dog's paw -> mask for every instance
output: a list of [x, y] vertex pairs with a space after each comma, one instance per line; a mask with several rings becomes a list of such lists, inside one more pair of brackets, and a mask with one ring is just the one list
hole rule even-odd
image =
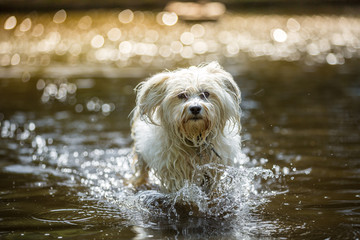
[[144, 190], [148, 190], [152, 189], [152, 187], [150, 183], [148, 182], [148, 178], [141, 176], [137, 176], [139, 177], [134, 177], [130, 179], [125, 182], [125, 185], [132, 187], [137, 191]]

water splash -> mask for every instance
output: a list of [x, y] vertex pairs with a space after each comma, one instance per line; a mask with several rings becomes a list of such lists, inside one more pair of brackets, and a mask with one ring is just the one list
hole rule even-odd
[[[187, 182], [183, 188], [174, 193], [161, 193], [154, 184], [151, 190], [146, 189], [137, 191], [126, 185], [124, 180], [132, 175], [130, 149], [122, 151], [119, 157], [106, 162], [98, 161], [98, 157], [108, 159], [105, 152], [93, 152], [92, 161], [83, 163], [81, 173], [82, 179], [82, 184], [88, 187], [89, 193], [84, 198], [106, 199], [107, 204], [117, 207], [120, 215], [125, 216], [127, 224], [148, 229], [165, 228], [181, 228], [183, 232], [192, 229], [193, 225], [185, 225], [190, 221], [202, 222], [199, 226], [213, 229], [209, 232], [219, 231], [232, 229], [237, 232], [250, 232], [258, 218], [255, 213], [260, 206], [268, 201], [273, 192], [267, 189], [260, 183], [275, 176], [272, 171], [257, 167], [221, 167], [211, 164], [199, 166], [199, 171], [209, 168], [222, 175], [215, 191], [210, 194], [195, 184]], [[228, 227], [226, 228], [213, 223], [220, 220]]]

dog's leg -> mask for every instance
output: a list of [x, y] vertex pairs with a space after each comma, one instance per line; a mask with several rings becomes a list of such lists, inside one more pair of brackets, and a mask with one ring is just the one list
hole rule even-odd
[[132, 178], [130, 182], [134, 187], [134, 188], [138, 188], [141, 186], [145, 186], [148, 184], [149, 170], [148, 166], [138, 154], [135, 154], [134, 156], [135, 170], [135, 174], [134, 178]]

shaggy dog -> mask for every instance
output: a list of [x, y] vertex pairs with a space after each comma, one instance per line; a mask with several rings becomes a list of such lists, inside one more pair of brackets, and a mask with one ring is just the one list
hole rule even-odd
[[241, 127], [240, 120], [240, 90], [229, 73], [224, 70], [216, 61], [211, 63], [185, 69], [181, 69], [171, 72], [163, 72], [155, 75], [138, 85], [136, 89], [137, 93], [136, 106], [133, 111], [132, 126], [132, 136], [134, 140], [134, 148], [136, 173], [132, 183], [135, 187], [148, 183], [149, 171], [160, 181], [161, 189], [165, 192], [175, 192], [182, 188], [187, 183], [193, 183], [210, 192], [216, 187], [216, 182], [222, 177], [215, 172], [214, 168], [201, 168], [201, 166], [232, 166], [241, 146], [240, 131]]

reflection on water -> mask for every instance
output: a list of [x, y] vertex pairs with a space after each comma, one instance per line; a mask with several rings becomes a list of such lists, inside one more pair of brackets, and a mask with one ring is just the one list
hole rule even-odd
[[[4, 14], [0, 15], [0, 203], [0, 234], [7, 239], [40, 239], [46, 237], [60, 239], [79, 237], [100, 239], [189, 238], [235, 239], [248, 238], [292, 238], [300, 236], [307, 238], [359, 238], [359, 155], [359, 113], [360, 73], [358, 68], [360, 49], [360, 20], [358, 16], [306, 15], [269, 15], [228, 13], [217, 22], [182, 22], [171, 12], [111, 11], [70, 12], [60, 10], [54, 13]], [[134, 106], [133, 87], [155, 71], [217, 59], [231, 72], [242, 89], [243, 99], [243, 154], [238, 167], [222, 169], [228, 177], [222, 179], [220, 196], [212, 201], [196, 186], [188, 185], [175, 194], [158, 193], [156, 186], [136, 192], [125, 183], [132, 175], [131, 145], [128, 116]]]
[[7, 66], [25, 65], [34, 67], [47, 66], [53, 63], [67, 63], [72, 64], [85, 63], [90, 64], [105, 63], [121, 67], [130, 66], [140, 64], [144, 67], [166, 67], [171, 68], [179, 64], [194, 64], [215, 59], [225, 59], [233, 62], [242, 63], [245, 57], [255, 58], [263, 57], [269, 60], [303, 61], [308, 65], [327, 63], [331, 65], [344, 64], [347, 59], [359, 57], [360, 41], [359, 18], [350, 16], [335, 16], [325, 15], [311, 16], [303, 15], [293, 16], [281, 15], [235, 14], [227, 14], [217, 22], [208, 22], [189, 24], [179, 21], [175, 13], [164, 12], [156, 13], [150, 12], [132, 11], [128, 9], [123, 11], [93, 12], [68, 12], [61, 10], [52, 14], [33, 13], [14, 16], [8, 15], [2, 15], [0, 21], [3, 25], [0, 29], [1, 40], [0, 45], [0, 66]]

